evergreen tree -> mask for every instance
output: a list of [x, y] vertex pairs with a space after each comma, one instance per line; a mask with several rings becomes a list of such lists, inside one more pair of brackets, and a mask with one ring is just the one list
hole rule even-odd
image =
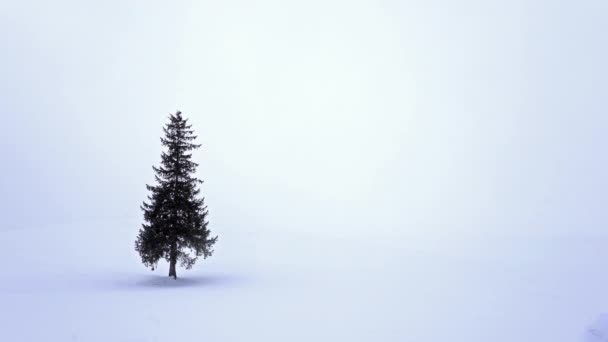
[[151, 194], [148, 197], [149, 202], [144, 202], [141, 208], [144, 213], [144, 223], [140, 229], [138, 237], [135, 243], [135, 248], [139, 253], [145, 266], [154, 269], [160, 259], [163, 258], [170, 263], [169, 277], [176, 279], [176, 264], [178, 260], [183, 268], [190, 269], [199, 256], [206, 258], [213, 253], [213, 246], [217, 240], [217, 236], [210, 238], [210, 231], [207, 227], [207, 208], [204, 203], [204, 197], [199, 197], [200, 190], [197, 186], [203, 182], [193, 176], [198, 165], [191, 161], [191, 151], [202, 146], [193, 143], [196, 137], [187, 120], [183, 118], [181, 112], [177, 111], [175, 115], [171, 114], [169, 118], [170, 122], [163, 128], [165, 135], [160, 141], [166, 149], [161, 155], [162, 161], [159, 168], [153, 166], [157, 185], [146, 185]]

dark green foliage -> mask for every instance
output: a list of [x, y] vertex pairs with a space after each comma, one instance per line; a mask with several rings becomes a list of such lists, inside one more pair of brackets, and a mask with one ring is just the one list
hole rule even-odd
[[206, 258], [213, 253], [213, 246], [217, 240], [217, 236], [211, 238], [206, 218], [208, 213], [202, 197], [198, 198], [200, 190], [197, 186], [203, 182], [193, 176], [198, 165], [191, 161], [191, 151], [201, 146], [193, 143], [196, 137], [187, 120], [183, 118], [179, 111], [174, 115], [170, 115], [170, 121], [164, 128], [165, 137], [161, 139], [162, 145], [167, 149], [161, 154], [162, 160], [160, 167], [153, 167], [155, 173], [156, 185], [146, 187], [151, 193], [148, 197], [148, 202], [143, 203], [142, 207], [145, 222], [140, 230], [139, 235], [135, 243], [135, 248], [139, 253], [145, 266], [154, 269], [161, 257], [170, 263], [169, 276], [176, 278], [175, 265], [179, 261], [181, 265], [187, 269], [191, 268], [199, 256]]

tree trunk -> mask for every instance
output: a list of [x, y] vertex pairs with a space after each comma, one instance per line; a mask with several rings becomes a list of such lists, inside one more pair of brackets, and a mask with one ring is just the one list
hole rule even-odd
[[177, 252], [177, 247], [175, 243], [174, 243], [171, 248], [170, 258], [170, 262], [169, 277], [173, 277], [175, 279], [177, 278], [176, 273]]
[[176, 279], [176, 261], [172, 259], [170, 262], [169, 277], [174, 277], [172, 278]]

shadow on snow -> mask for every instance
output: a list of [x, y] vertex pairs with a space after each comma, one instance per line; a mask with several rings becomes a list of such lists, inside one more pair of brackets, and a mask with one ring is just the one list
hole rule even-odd
[[203, 275], [196, 275], [180, 277], [174, 279], [167, 276], [155, 275], [140, 276], [136, 279], [126, 280], [117, 284], [119, 287], [135, 289], [139, 288], [148, 289], [179, 288], [206, 287], [230, 287], [237, 286], [243, 283], [244, 279], [242, 277], [226, 274], [207, 274]]

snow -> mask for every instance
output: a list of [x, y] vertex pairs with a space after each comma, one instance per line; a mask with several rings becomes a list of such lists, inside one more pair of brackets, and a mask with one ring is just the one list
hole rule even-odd
[[332, 236], [316, 232], [305, 233], [267, 227], [214, 227], [220, 237], [214, 257], [198, 263], [189, 271], [178, 269], [178, 280], [168, 279], [165, 263], [153, 272], [144, 268], [132, 248], [139, 222], [134, 219], [110, 222], [57, 224], [35, 229], [0, 230], [0, 256], [4, 263], [0, 283], [0, 319], [4, 341], [158, 341], [181, 340], [230, 341], [525, 341], [606, 341], [590, 335], [590, 331], [605, 332], [608, 324], [602, 313], [608, 306], [608, 300], [600, 296], [608, 286], [605, 268], [607, 236], [498, 235], [464, 234], [452, 236], [427, 235], [423, 237], [387, 231], [365, 238], [354, 236]]
[[[3, 1], [0, 5], [2, 76], [0, 80], [2, 113], [0, 195], [0, 341], [291, 341], [608, 342], [608, 152], [608, 81], [608, 0], [532, 1], [184, 1], [25, 1]], [[210, 214], [210, 228], [220, 236], [215, 255], [188, 271], [178, 269], [178, 280], [168, 279], [166, 263], [153, 272], [143, 267], [133, 248], [141, 220], [140, 206], [154, 177], [151, 167], [159, 162], [161, 129], [169, 113], [179, 109], [190, 119], [203, 147], [195, 156]]]

